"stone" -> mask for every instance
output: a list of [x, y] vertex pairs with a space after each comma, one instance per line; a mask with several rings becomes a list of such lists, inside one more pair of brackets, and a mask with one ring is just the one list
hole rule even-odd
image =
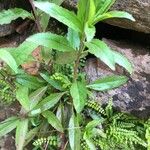
[[128, 41], [129, 42], [120, 41], [116, 41], [103, 39], [111, 48], [125, 55], [132, 63], [134, 68], [134, 73], [130, 76], [128, 75], [124, 69], [119, 66], [117, 66], [117, 68], [115, 72], [111, 71], [107, 66], [97, 59], [95, 58], [91, 58], [87, 60], [85, 68], [85, 73], [86, 71], [88, 81], [91, 82], [98, 78], [100, 78], [109, 75], [127, 75], [129, 78], [128, 82], [124, 85], [118, 88], [105, 92], [94, 92], [94, 96], [96, 100], [100, 102], [102, 104], [106, 104], [109, 100], [111, 97], [113, 100], [113, 104], [116, 109], [123, 112], [129, 113], [141, 118], [148, 118], [150, 115], [150, 62], [150, 52], [148, 51], [148, 47], [144, 48], [144, 46], [141, 46], [137, 44], [133, 44]]
[[[14, 23], [10, 23], [12, 24], [2, 25], [0, 25], [0, 37], [3, 37], [11, 34], [15, 31], [14, 27]], [[0, 11], [5, 10], [3, 9], [8, 9], [14, 7], [14, 2], [11, 0], [4, 0], [6, 1], [1, 1], [0, 4]]]
[[112, 19], [107, 21], [107, 23], [117, 26], [122, 27], [128, 29], [136, 30], [137, 31], [146, 33], [150, 33], [150, 4], [150, 0], [117, 0], [111, 9], [112, 10], [117, 10], [126, 11], [133, 15], [136, 20], [136, 22], [128, 21], [130, 20], [120, 19]]
[[[139, 32], [150, 33], [150, 0], [116, 0], [115, 4], [112, 6], [111, 10], [118, 10], [125, 11], [133, 15], [136, 21], [137, 22], [133, 22], [125, 19], [111, 19], [106, 21], [106, 23], [116, 26], [117, 26], [128, 29], [134, 30]], [[69, 9], [75, 10], [74, 9], [76, 8], [77, 0], [65, 0], [64, 6]]]

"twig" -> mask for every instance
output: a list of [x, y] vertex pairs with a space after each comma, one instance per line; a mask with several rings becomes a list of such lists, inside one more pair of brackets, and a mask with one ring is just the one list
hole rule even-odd
[[65, 150], [68, 144], [68, 140], [64, 146], [63, 150]]
[[32, 7], [33, 13], [37, 27], [40, 33], [41, 31], [42, 33], [42, 30], [39, 19], [36, 12], [36, 9], [33, 3], [33, 0], [29, 0], [30, 3]]

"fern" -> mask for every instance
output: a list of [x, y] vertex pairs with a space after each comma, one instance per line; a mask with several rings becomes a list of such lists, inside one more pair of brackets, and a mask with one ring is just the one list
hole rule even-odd
[[60, 145], [60, 138], [58, 136], [52, 135], [53, 136], [43, 137], [45, 138], [40, 138], [34, 141], [33, 144], [35, 147], [41, 147], [39, 146], [47, 145], [51, 147], [58, 148]]
[[10, 86], [10, 85], [4, 78], [0, 77], [0, 102], [4, 104], [10, 104], [16, 100], [15, 93], [16, 88], [15, 90], [15, 88]]
[[[105, 132], [106, 136], [107, 137], [101, 137], [101, 135], [96, 137], [95, 136], [93, 140], [95, 145], [96, 146], [103, 150], [108, 150], [112, 149], [119, 150], [136, 150], [136, 146], [138, 145], [146, 148], [147, 146], [146, 139], [142, 136], [145, 134], [144, 129], [144, 121], [141, 120], [137, 118], [127, 114], [118, 112], [114, 112], [112, 104], [112, 103], [111, 99], [108, 104], [105, 108], [105, 109], [101, 107], [101, 105], [94, 101], [88, 101], [86, 105], [86, 109], [90, 109], [94, 110], [97, 114], [98, 115], [103, 115], [104, 119], [104, 122], [102, 122], [101, 126]], [[147, 131], [147, 137], [146, 135], [147, 140], [150, 139], [148, 129]]]
[[106, 116], [105, 110], [100, 106], [98, 102], [94, 101], [88, 101], [86, 104], [86, 108], [89, 109], [93, 110], [94, 111], [98, 114], [100, 114], [104, 116]]

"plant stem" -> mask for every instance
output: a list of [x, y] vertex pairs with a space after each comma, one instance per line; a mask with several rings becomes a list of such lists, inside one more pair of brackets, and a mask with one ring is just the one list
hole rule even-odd
[[85, 36], [83, 35], [81, 39], [81, 42], [80, 47], [78, 52], [76, 62], [75, 60], [74, 71], [74, 76], [73, 77], [75, 82], [77, 80], [78, 76], [78, 69], [80, 61], [80, 58], [84, 49], [84, 44]]
[[33, 0], [29, 0], [30, 3], [32, 7], [33, 13], [37, 27], [39, 32], [42, 32], [42, 27], [41, 29], [40, 21], [37, 15], [35, 5], [34, 7]]

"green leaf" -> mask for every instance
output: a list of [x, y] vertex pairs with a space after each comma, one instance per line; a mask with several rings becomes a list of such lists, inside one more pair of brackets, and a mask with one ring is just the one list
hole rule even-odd
[[40, 17], [40, 24], [43, 32], [45, 32], [47, 28], [49, 23], [50, 17], [48, 14], [43, 13]]
[[24, 86], [19, 86], [19, 87], [16, 92], [16, 97], [19, 102], [23, 108], [27, 111], [31, 110], [30, 109], [30, 103], [28, 94], [29, 94], [28, 88]]
[[94, 38], [96, 31], [96, 30], [95, 26], [89, 26], [87, 23], [85, 26], [85, 33], [87, 41], [88, 42], [89, 42]]
[[88, 21], [89, 7], [89, 0], [78, 0], [78, 7], [77, 5], [78, 9], [77, 15], [80, 20], [82, 24], [82, 29], [84, 32], [84, 27], [86, 22]]
[[34, 5], [41, 10], [48, 14], [52, 17], [56, 19], [69, 27], [78, 32], [81, 32], [81, 23], [80, 21], [74, 13], [57, 5], [53, 3], [45, 2], [34, 2]]
[[99, 91], [103, 91], [108, 90], [119, 87], [120, 86], [126, 83], [128, 79], [127, 77], [123, 76], [107, 76], [109, 77], [105, 77], [101, 79], [99, 79], [95, 81], [89, 85], [87, 85], [88, 88]]
[[48, 33], [38, 33], [33, 35], [26, 39], [26, 41], [32, 42], [38, 45], [40, 45], [46, 47], [50, 49], [54, 49], [60, 51], [66, 52], [67, 51], [74, 51], [74, 50], [70, 45], [70, 44], [66, 38], [62, 36], [50, 33], [51, 32], [46, 32]]
[[96, 150], [96, 148], [93, 141], [86, 135], [86, 132], [85, 132], [83, 137], [87, 144], [90, 149], [91, 150]]
[[1, 137], [12, 131], [14, 129], [15, 129], [18, 123], [18, 118], [16, 117], [11, 117], [9, 118], [4, 121], [0, 123], [0, 137]]
[[[49, 1], [58, 5], [61, 5], [62, 4], [64, 0], [49, 0]], [[46, 0], [46, 1], [47, 1], [48, 0]]]
[[[100, 125], [101, 121], [100, 119], [95, 119], [97, 120], [93, 120], [89, 122], [86, 126], [85, 131], [87, 132], [91, 132], [93, 128], [94, 128], [99, 125]], [[90, 135], [89, 134], [89, 136], [90, 136]]]
[[63, 132], [63, 128], [60, 122], [53, 112], [49, 111], [46, 111], [41, 114], [48, 120], [48, 121], [50, 125], [60, 132], [64, 133]]
[[104, 42], [97, 39], [92, 40], [90, 43], [86, 43], [86, 45], [89, 49], [89, 51], [92, 55], [93, 54], [100, 59], [113, 70], [115, 70], [115, 63], [114, 56], [111, 50]]
[[132, 21], [136, 21], [135, 20], [132, 15], [126, 12], [122, 11], [111, 11], [106, 13], [105, 13], [101, 15], [99, 15], [95, 18], [94, 23], [95, 24], [100, 21], [107, 20], [105, 19], [117, 18], [121, 18], [128, 19]]
[[67, 38], [71, 46], [75, 49], [79, 49], [80, 44], [80, 40], [79, 33], [74, 30], [70, 28], [68, 28]]
[[86, 43], [86, 45], [89, 49], [89, 52], [93, 54], [100, 59], [113, 70], [115, 70], [115, 63], [116, 63], [123, 67], [130, 73], [132, 73], [133, 70], [132, 65], [125, 56], [124, 56], [117, 52], [110, 49], [104, 42], [97, 39], [95, 39], [90, 42], [91, 43]]
[[32, 93], [31, 93], [29, 97], [30, 101], [30, 110], [32, 110], [39, 102], [45, 93], [47, 89], [47, 86], [43, 87], [42, 87], [38, 89]]
[[2, 47], [0, 50], [0, 59], [1, 59], [8, 64], [11, 69], [16, 73], [18, 73], [18, 67], [15, 59], [14, 58], [9, 52], [4, 49], [6, 48], [3, 49]]
[[34, 128], [31, 130], [26, 134], [26, 138], [25, 141], [24, 146], [28, 145], [34, 138], [38, 133], [40, 129], [40, 125], [39, 127]]
[[96, 8], [94, 0], [89, 0], [89, 9], [88, 22], [90, 26], [91, 24], [92, 23], [96, 12]]
[[71, 52], [58, 52], [56, 55], [56, 60], [55, 61], [56, 63], [61, 65], [66, 64], [71, 64], [72, 63], [76, 60], [77, 56], [77, 51], [73, 51]]
[[114, 59], [116, 63], [123, 67], [131, 74], [133, 71], [133, 66], [132, 65], [127, 58], [123, 55], [115, 51], [113, 51]]
[[69, 140], [70, 146], [72, 150], [80, 150], [80, 145], [79, 142], [80, 144], [81, 135], [81, 131], [79, 127], [78, 117], [77, 117], [73, 114], [71, 118], [70, 117], [69, 126]]
[[29, 120], [27, 119], [23, 119], [21, 120], [20, 120], [17, 126], [16, 133], [16, 140], [15, 138], [16, 146], [16, 150], [23, 150], [24, 145], [26, 136], [28, 129], [28, 124]]
[[30, 89], [36, 89], [41, 87], [44, 86], [44, 82], [38, 78], [27, 74], [19, 74], [21, 75], [17, 75], [16, 78], [16, 82], [24, 86], [29, 88]]
[[4, 10], [0, 12], [0, 25], [7, 24], [11, 23], [11, 21], [15, 20], [19, 18], [20, 18], [24, 19], [28, 17], [29, 18], [30, 17], [31, 19], [32, 15], [32, 14], [28, 12], [27, 11], [20, 8], [14, 8], [12, 9]]
[[51, 94], [51, 95], [47, 97], [43, 100], [31, 111], [31, 115], [34, 116], [32, 115], [36, 115], [51, 108], [55, 106], [64, 94], [65, 93], [53, 93], [55, 94]]
[[78, 114], [79, 113], [83, 110], [83, 109], [85, 105], [87, 98], [87, 90], [84, 84], [80, 82], [77, 82], [73, 83], [70, 89], [70, 93], [73, 99], [73, 103], [75, 108]]
[[26, 62], [27, 59], [28, 61], [29, 56], [38, 46], [38, 44], [33, 44], [35, 43], [24, 41], [26, 42], [24, 42], [20, 45], [18, 45], [20, 46], [14, 49], [13, 47], [12, 50], [8, 51], [12, 54], [11, 55], [15, 58], [15, 62], [16, 61], [18, 66]]
[[41, 73], [40, 72], [41, 77], [46, 81], [53, 87], [58, 90], [63, 91], [63, 90], [60, 84], [54, 80], [49, 77], [48, 75]]
[[94, 0], [98, 2], [96, 2], [97, 10], [96, 16], [102, 15], [102, 14], [107, 12], [115, 2], [117, 0]]

